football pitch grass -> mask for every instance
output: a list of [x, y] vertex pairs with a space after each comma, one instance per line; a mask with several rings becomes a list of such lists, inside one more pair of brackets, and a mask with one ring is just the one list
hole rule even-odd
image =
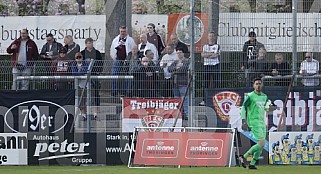
[[232, 168], [224, 167], [186, 167], [176, 168], [172, 167], [150, 168], [127, 168], [127, 166], [0, 166], [0, 174], [216, 174], [214, 173], [223, 174], [249, 174], [253, 173], [264, 174], [316, 174], [321, 172], [321, 166], [282, 166], [276, 166], [268, 165], [262, 166], [258, 165], [258, 170], [252, 170], [246, 169], [239, 167], [230, 167]]

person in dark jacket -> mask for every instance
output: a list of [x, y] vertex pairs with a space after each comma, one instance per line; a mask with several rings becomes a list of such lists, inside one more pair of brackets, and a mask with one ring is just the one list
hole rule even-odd
[[257, 41], [256, 37], [256, 33], [254, 31], [250, 31], [248, 37], [249, 35], [249, 40], [244, 43], [243, 50], [243, 58], [241, 68], [241, 70], [245, 72], [245, 77], [247, 86], [251, 86], [251, 78], [253, 77], [250, 75], [254, 73], [250, 71], [253, 69], [253, 68], [256, 61], [259, 50], [261, 47], [265, 48], [263, 44]]
[[[67, 50], [65, 47], [61, 47], [59, 51], [59, 57], [51, 63], [51, 71], [52, 75], [57, 76], [66, 76], [71, 74], [71, 68], [70, 68], [72, 60], [67, 60], [66, 57]], [[53, 89], [57, 90], [58, 89], [72, 89], [72, 82], [67, 80], [64, 80], [58, 79], [53, 81]]]
[[[75, 62], [74, 60], [71, 64], [71, 71], [73, 76], [82, 76], [86, 74], [88, 70], [89, 62], [85, 60], [80, 52], [79, 52], [75, 54]], [[86, 108], [87, 94], [86, 85], [87, 87], [86, 81], [88, 80], [84, 79], [80, 79], [78, 82], [78, 99], [82, 101], [79, 104], [78, 102], [80, 111], [79, 116], [80, 116], [84, 119], [86, 119], [87, 118], [86, 113]], [[83, 96], [81, 96], [83, 90], [85, 90], [85, 93], [84, 91]], [[97, 117], [97, 114], [94, 116]]]
[[149, 58], [145, 57], [143, 57], [140, 63], [137, 67], [135, 67], [133, 71], [134, 73], [135, 89], [137, 90], [134, 95], [138, 97], [147, 98], [154, 97], [158, 97], [157, 84], [158, 77], [156, 65]]
[[266, 52], [265, 48], [261, 47], [259, 50], [258, 55], [255, 62], [254, 62], [253, 66], [251, 70], [251, 75], [249, 75], [253, 77], [249, 79], [252, 81], [254, 80], [254, 79], [259, 77], [260, 78], [264, 77], [264, 76], [269, 74], [269, 64], [266, 58]]
[[[272, 63], [270, 68], [270, 72], [272, 76], [276, 77], [277, 76], [281, 76], [290, 75], [291, 73], [291, 71], [290, 66], [288, 62], [284, 61], [283, 55], [280, 53], [276, 53], [275, 56], [275, 62]], [[289, 84], [289, 80], [291, 79], [278, 79], [277, 81], [276, 79], [274, 85], [277, 86], [288, 86]]]
[[[84, 59], [85, 60], [89, 62], [90, 62], [92, 58], [94, 61], [93, 67], [91, 73], [91, 75], [100, 75], [103, 70], [103, 62], [102, 57], [100, 51], [99, 51], [95, 49], [93, 44], [94, 40], [91, 38], [86, 38], [88, 39], [85, 39], [86, 48], [85, 49], [81, 51], [81, 53]], [[92, 98], [93, 114], [94, 118], [98, 118], [99, 108], [98, 106], [100, 106], [100, 96], [99, 92], [101, 85], [98, 79], [92, 79], [91, 82], [91, 88], [92, 94], [93, 100]]]
[[243, 50], [243, 63], [241, 67], [242, 70], [249, 69], [253, 64], [256, 60], [258, 52], [261, 47], [265, 48], [264, 44], [261, 43], [257, 41], [256, 37], [256, 33], [253, 31], [252, 30], [249, 34], [249, 40], [244, 43]]
[[[137, 45], [134, 45], [131, 50], [131, 51], [128, 55], [126, 59], [127, 60], [128, 68], [128, 75], [134, 75], [134, 71], [136, 67], [140, 64], [140, 60], [138, 56], [138, 49]], [[134, 95], [134, 91], [135, 91], [134, 87], [138, 85], [134, 84], [136, 83], [133, 79], [129, 79], [128, 81], [128, 85], [127, 96], [129, 97], [133, 97]]]
[[67, 35], [66, 37], [65, 35], [64, 42], [65, 45], [64, 46], [67, 50], [67, 52], [65, 58], [65, 59], [70, 60], [74, 60], [75, 54], [78, 52], [80, 52], [80, 46], [73, 41], [73, 37], [71, 35]]
[[185, 55], [183, 56], [188, 57], [190, 57], [190, 55], [187, 45], [180, 41], [179, 41], [178, 37], [176, 33], [172, 33], [170, 36], [170, 44], [174, 44], [175, 45], [175, 49], [179, 49], [178, 48], [182, 49]]
[[39, 57], [38, 48], [36, 44], [33, 40], [30, 39], [27, 29], [22, 29], [20, 32], [20, 37], [12, 42], [10, 45], [7, 49], [7, 53], [12, 54], [11, 61], [11, 66], [14, 68], [12, 69], [13, 79], [12, 90], [28, 90], [29, 88], [29, 80], [23, 80], [17, 81], [17, 76], [30, 76], [34, 62], [34, 61], [38, 60]]
[[173, 62], [168, 69], [169, 72], [172, 73], [173, 83], [173, 89], [174, 97], [180, 98], [184, 98], [183, 105], [183, 118], [187, 120], [188, 118], [188, 109], [189, 103], [188, 105], [189, 100], [189, 96], [188, 93], [185, 95], [186, 91], [188, 91], [188, 80], [189, 60], [183, 56], [185, 55], [184, 54], [182, 49], [177, 49], [176, 52], [178, 56], [179, 59]]
[[55, 60], [59, 55], [59, 50], [63, 45], [55, 40], [55, 39], [51, 33], [48, 33], [46, 37], [46, 41], [47, 41], [43, 46], [40, 53], [40, 57], [45, 60]]

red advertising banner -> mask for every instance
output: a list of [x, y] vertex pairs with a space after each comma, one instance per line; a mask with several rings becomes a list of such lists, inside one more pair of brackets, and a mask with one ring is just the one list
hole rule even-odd
[[147, 98], [143, 99], [137, 98], [124, 98], [123, 105], [122, 132], [132, 132], [135, 127], [155, 127], [151, 128], [145, 131], [155, 132], [153, 131], [161, 131], [156, 127], [172, 127], [176, 116], [178, 113], [179, 117], [176, 126], [178, 127], [182, 125], [182, 118], [179, 112], [179, 106], [181, 102], [181, 98], [160, 99], [152, 98]]
[[185, 165], [189, 166], [193, 165], [198, 166], [228, 166], [229, 153], [231, 144], [231, 133], [224, 133], [202, 132], [184, 132], [185, 135], [182, 144], [185, 149], [183, 161], [182, 161], [181, 165]]
[[180, 165], [180, 162], [182, 154], [182, 138], [183, 134], [180, 132], [170, 132], [172, 133], [164, 132], [139, 132], [137, 139], [136, 150], [134, 158], [134, 164], [155, 165]]
[[229, 152], [231, 145], [231, 135], [230, 133], [196, 132], [139, 132], [137, 138], [136, 151], [133, 164], [148, 165], [172, 165], [195, 166], [228, 166]]

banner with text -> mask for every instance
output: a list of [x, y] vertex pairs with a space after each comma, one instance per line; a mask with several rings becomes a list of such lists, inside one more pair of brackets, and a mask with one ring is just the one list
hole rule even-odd
[[[268, 52], [292, 52], [292, 38], [294, 35], [293, 30], [292, 17], [292, 13], [219, 13], [218, 42], [220, 45], [222, 51], [242, 51], [244, 43], [249, 40], [248, 35], [250, 31], [255, 31], [257, 35], [257, 40], [265, 45]], [[321, 26], [319, 22], [321, 15], [320, 13], [297, 13], [297, 52], [303, 52], [310, 51], [317, 52], [321, 52], [320, 40], [321, 34]], [[177, 33], [180, 41], [190, 46], [190, 41], [191, 37], [189, 32], [191, 23], [191, 18], [189, 14], [170, 14], [168, 17], [168, 33]], [[198, 52], [202, 50], [202, 46], [206, 44], [208, 23], [208, 14], [196, 14], [195, 16], [194, 33], [196, 46], [195, 50]]]
[[[277, 105], [277, 109], [272, 112], [266, 113], [266, 121], [269, 131], [273, 131], [278, 128], [281, 115], [284, 114], [285, 121], [284, 125], [280, 125], [288, 131], [321, 131], [321, 89], [313, 87], [293, 87], [289, 94], [286, 106], [283, 110], [283, 105], [287, 92], [287, 87], [268, 87], [264, 87], [263, 92], [267, 94], [268, 98]], [[232, 128], [236, 128], [241, 131], [242, 124], [240, 115], [241, 111], [241, 107], [245, 97], [247, 96], [247, 93], [252, 92], [247, 88], [242, 88], [238, 89], [210, 89], [206, 90], [206, 106], [214, 109], [217, 120], [217, 127], [226, 127], [230, 124]]]
[[298, 165], [296, 164], [307, 165], [321, 165], [321, 132], [271, 132], [269, 135], [270, 144], [269, 157], [269, 164], [291, 164]]
[[[103, 53], [105, 52], [106, 24], [106, 15], [68, 15], [66, 16], [12, 16], [0, 17], [0, 54], [7, 54], [6, 49], [12, 41], [20, 36], [20, 30], [27, 27], [30, 36], [36, 43], [40, 49], [46, 41], [45, 37], [48, 33], [52, 33], [58, 42], [63, 43], [64, 36], [71, 35], [76, 43], [80, 45], [81, 49], [85, 48], [85, 39], [89, 37], [93, 38], [95, 42], [94, 44], [95, 48]], [[218, 39], [222, 51], [242, 51], [244, 42], [248, 40], [248, 33], [253, 30], [257, 33], [257, 39], [264, 44], [268, 52], [292, 52], [292, 38], [294, 34], [292, 24], [292, 13], [220, 13], [220, 17]], [[173, 32], [178, 34], [178, 39], [182, 42], [188, 45], [191, 38], [187, 31], [191, 20], [189, 14], [153, 15], [146, 15], [132, 14], [132, 22], [133, 36], [138, 44], [139, 40], [139, 35], [147, 31], [146, 27], [148, 23], [155, 23], [157, 32], [163, 37], [165, 43], [168, 42], [168, 34]], [[321, 52], [320, 40], [321, 34], [321, 26], [319, 22], [321, 15], [320, 13], [298, 13], [297, 16], [297, 45], [298, 43], [297, 52], [303, 52], [308, 51]], [[196, 51], [201, 51], [202, 45], [206, 44], [208, 19], [208, 14], [196, 14], [195, 23], [195, 30]], [[114, 33], [115, 37], [120, 33]]]
[[60, 132], [60, 133], [44, 135], [34, 135], [28, 138], [28, 164], [31, 165], [91, 165], [95, 164], [112, 165], [120, 165], [127, 164], [130, 150], [136, 151], [135, 149], [131, 149], [130, 142], [131, 144], [132, 133], [72, 133]]
[[195, 166], [227, 166], [229, 157], [230, 156], [229, 152], [231, 147], [231, 133], [196, 132], [139, 132], [137, 139], [136, 150], [133, 163], [140, 165], [172, 165]]
[[[94, 47], [101, 52], [105, 54], [106, 19], [106, 15], [66, 15], [64, 16], [14, 16], [0, 17], [0, 55], [7, 54], [6, 49], [14, 40], [20, 36], [20, 30], [24, 28], [28, 28], [30, 38], [35, 41], [39, 50], [46, 42], [46, 35], [51, 32], [58, 42], [63, 43], [65, 35], [71, 35], [76, 43], [79, 44], [81, 49], [85, 49], [85, 39], [89, 37], [93, 38], [94, 42]], [[132, 17], [133, 34], [138, 42], [139, 35], [146, 32], [146, 27], [148, 23], [155, 23], [157, 30], [164, 37], [167, 33], [167, 15], [137, 15], [133, 14]], [[115, 37], [120, 33], [116, 33], [111, 37]]]
[[98, 145], [100, 148], [98, 149], [103, 150], [105, 147], [106, 142], [104, 139], [105, 134], [85, 134], [77, 133], [73, 134], [61, 132], [56, 134], [42, 135], [34, 135], [31, 137], [29, 137], [28, 146], [28, 165], [69, 165], [92, 164], [97, 164], [97, 160], [101, 159], [105, 160], [106, 153], [97, 153]]
[[138, 98], [124, 98], [123, 103], [122, 132], [132, 132], [135, 127], [152, 127], [145, 131], [161, 131], [156, 127], [172, 127], [176, 117], [178, 114], [178, 119], [176, 125], [179, 128], [182, 124], [182, 119], [181, 114], [179, 110], [180, 103], [182, 102], [182, 98], [164, 98], [160, 99], [154, 98], [146, 98], [142, 99]]
[[27, 165], [28, 142], [27, 135], [26, 133], [0, 133], [0, 166], [3, 165]]
[[9, 133], [23, 133], [38, 134], [47, 135], [51, 133], [64, 132], [64, 131], [69, 132], [70, 131], [73, 120], [75, 109], [74, 105], [75, 101], [75, 94], [74, 90], [63, 90], [59, 91], [47, 90], [39, 90], [35, 91], [31, 90], [27, 91], [0, 91], [0, 132]]

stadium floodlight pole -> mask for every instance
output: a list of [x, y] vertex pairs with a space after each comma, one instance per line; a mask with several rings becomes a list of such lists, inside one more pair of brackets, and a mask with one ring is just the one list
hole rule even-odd
[[191, 81], [192, 82], [190, 88], [191, 90], [189, 99], [189, 101], [190, 99], [188, 111], [189, 109], [188, 116], [188, 126], [190, 127], [194, 127], [194, 118], [192, 114], [193, 112], [193, 107], [195, 103], [194, 101], [195, 99], [195, 30], [195, 19], [194, 4], [195, 6], [194, 0], [191, 0], [190, 3], [190, 12], [191, 22], [192, 20], [190, 27], [191, 36], [190, 45], [190, 65]]

